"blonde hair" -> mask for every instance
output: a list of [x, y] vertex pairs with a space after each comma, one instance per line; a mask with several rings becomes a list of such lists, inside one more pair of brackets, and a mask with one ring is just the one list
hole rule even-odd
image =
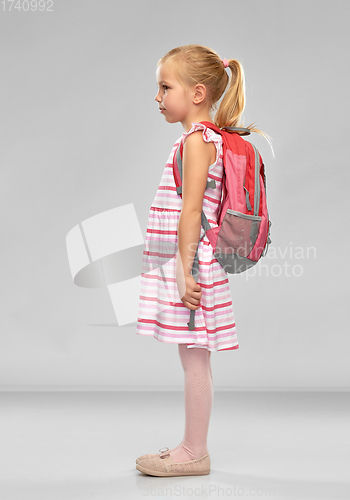
[[[239, 61], [232, 59], [228, 60], [230, 71], [231, 69], [231, 78], [229, 78], [222, 60], [215, 51], [205, 46], [193, 44], [178, 47], [171, 50], [167, 53], [158, 61], [158, 65], [170, 62], [174, 65], [174, 69], [180, 82], [189, 85], [203, 84], [206, 88], [209, 101], [210, 108], [217, 111], [213, 120], [219, 128], [228, 127], [243, 127], [241, 120], [245, 105], [245, 80], [243, 68]], [[247, 128], [252, 132], [260, 133], [270, 143], [269, 136], [251, 124]], [[218, 108], [217, 104], [224, 93], [224, 96]]]

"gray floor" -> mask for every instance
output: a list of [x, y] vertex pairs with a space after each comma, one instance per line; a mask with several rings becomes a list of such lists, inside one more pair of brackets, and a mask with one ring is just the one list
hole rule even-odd
[[135, 469], [135, 458], [144, 453], [155, 453], [163, 446], [174, 447], [182, 440], [184, 425], [183, 392], [0, 392], [0, 500], [44, 500], [142, 498], [272, 498], [277, 500], [287, 498], [300, 499], [350, 499], [350, 396], [348, 392], [284, 392], [220, 392], [215, 392], [208, 441], [212, 470], [208, 476], [161, 478], [144, 475]]

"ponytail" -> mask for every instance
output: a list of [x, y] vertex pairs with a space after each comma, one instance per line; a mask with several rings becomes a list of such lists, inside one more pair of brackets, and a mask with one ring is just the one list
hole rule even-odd
[[231, 76], [229, 86], [224, 95], [214, 119], [215, 124], [220, 128], [225, 126], [229, 127], [242, 126], [242, 123], [239, 123], [245, 106], [245, 81], [243, 68], [238, 60], [231, 59], [229, 62], [229, 67], [231, 71]]
[[[231, 71], [231, 76], [229, 85], [215, 115], [214, 122], [219, 128], [228, 127], [243, 127], [242, 116], [245, 106], [245, 79], [243, 67], [238, 60], [230, 59], [228, 68], [229, 67]], [[269, 135], [257, 128], [252, 124], [246, 127], [252, 132], [256, 132], [265, 138], [272, 149], [272, 146]]]

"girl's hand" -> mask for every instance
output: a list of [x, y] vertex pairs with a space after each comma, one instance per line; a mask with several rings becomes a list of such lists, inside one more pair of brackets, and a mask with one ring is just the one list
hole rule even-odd
[[198, 285], [192, 275], [185, 275], [180, 254], [178, 250], [176, 261], [176, 278], [177, 286], [180, 298], [183, 303], [187, 308], [191, 310], [195, 310], [199, 309], [200, 305], [200, 301], [202, 296], [201, 288], [199, 284]]
[[199, 284], [197, 284], [193, 276], [191, 275], [185, 277], [186, 289], [184, 296], [180, 297], [182, 301], [187, 308], [191, 310], [195, 310], [199, 309], [200, 305], [200, 301], [202, 296], [201, 288]]
[[179, 293], [181, 300], [186, 307], [191, 310], [195, 310], [199, 309], [200, 305], [200, 301], [202, 296], [201, 288], [199, 284], [197, 284], [193, 276], [191, 275], [181, 277], [177, 277], [177, 285]]

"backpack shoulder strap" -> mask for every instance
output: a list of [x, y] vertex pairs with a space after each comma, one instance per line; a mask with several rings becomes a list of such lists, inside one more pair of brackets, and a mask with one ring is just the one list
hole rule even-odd
[[206, 121], [202, 121], [198, 123], [200, 123], [202, 124], [221, 135], [223, 135], [222, 132], [222, 130], [214, 124], [210, 122]]
[[[173, 159], [173, 175], [175, 180], [176, 186], [176, 191], [182, 198], [182, 179], [183, 175], [182, 162], [184, 142], [185, 138], [182, 137], [177, 148], [176, 148]], [[216, 131], [217, 130], [220, 134], [220, 129], [210, 122], [197, 122], [203, 125], [207, 128], [212, 128]], [[216, 183], [214, 179], [211, 180], [207, 181], [206, 188], [210, 187], [211, 188], [216, 188]], [[210, 229], [209, 223], [206, 223], [204, 227], [205, 230]], [[205, 129], [199, 129], [204, 132]], [[203, 213], [205, 220], [206, 220], [204, 213]]]

